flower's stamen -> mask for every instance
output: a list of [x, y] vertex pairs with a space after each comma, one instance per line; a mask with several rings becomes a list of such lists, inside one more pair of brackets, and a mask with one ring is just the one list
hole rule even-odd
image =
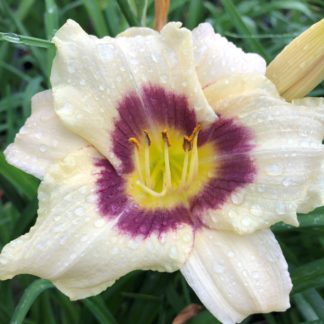
[[151, 140], [147, 131], [145, 129], [144, 131], [144, 143], [145, 141], [144, 150], [144, 168], [146, 185], [147, 187], [152, 188], [151, 176], [150, 171], [150, 152]]
[[201, 128], [200, 124], [197, 124], [194, 129], [192, 133], [189, 137], [192, 143], [192, 147], [190, 159], [190, 166], [189, 171], [188, 182], [191, 182], [196, 174], [197, 174], [198, 170], [199, 161], [198, 156], [198, 149], [197, 145], [198, 141], [198, 134]]
[[151, 189], [146, 186], [140, 181], [139, 180], [135, 183], [142, 188], [142, 190], [151, 195], [155, 197], [161, 197], [165, 195], [167, 190], [167, 188], [164, 188], [161, 192], [157, 192]]
[[184, 158], [181, 177], [180, 184], [180, 186], [183, 186], [185, 184], [188, 170], [189, 155], [189, 151], [191, 151], [192, 147], [192, 142], [190, 138], [191, 137], [185, 136], [183, 140], [183, 149], [185, 153]]
[[143, 176], [141, 171], [140, 162], [139, 151], [140, 145], [138, 141], [135, 137], [131, 137], [128, 139], [129, 143], [133, 144], [135, 147], [134, 153], [135, 157], [135, 165], [136, 171], [141, 182], [143, 182]]
[[164, 174], [164, 188], [170, 188], [172, 187], [171, 174], [170, 161], [169, 157], [169, 153], [170, 141], [168, 135], [167, 130], [163, 130], [162, 133], [162, 138], [164, 142], [164, 163], [165, 167]]

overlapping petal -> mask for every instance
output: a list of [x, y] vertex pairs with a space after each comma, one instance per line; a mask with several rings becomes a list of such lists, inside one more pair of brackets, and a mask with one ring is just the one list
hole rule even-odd
[[[256, 175], [253, 183], [233, 193], [220, 210], [206, 209], [203, 217], [208, 225], [215, 228], [234, 230], [241, 233], [253, 232], [258, 229], [266, 228], [280, 220], [297, 226], [296, 211], [305, 211], [302, 207], [310, 197], [308, 193], [316, 191], [314, 184], [318, 184], [318, 176], [322, 171], [322, 164], [324, 153], [322, 142], [324, 135], [324, 114], [322, 109], [315, 109], [310, 107], [293, 105], [268, 92], [266, 87], [238, 95], [232, 95], [221, 101], [219, 95], [213, 91], [213, 86], [206, 88], [205, 94], [214, 110], [224, 117], [235, 118], [240, 123], [249, 129], [254, 139], [254, 147], [250, 154], [256, 169]], [[215, 161], [227, 158], [240, 160], [243, 155], [238, 154], [229, 156], [215, 156]], [[319, 206], [322, 202], [316, 199], [311, 202], [308, 210]], [[233, 181], [235, 181], [235, 172], [233, 171]], [[226, 134], [222, 140], [226, 141]], [[209, 188], [212, 193], [214, 188]], [[208, 206], [208, 200], [204, 204]]]
[[207, 23], [203, 23], [193, 30], [192, 34], [194, 45], [194, 54], [197, 73], [203, 89], [204, 88], [223, 78], [226, 83], [226, 77], [230, 77], [231, 75], [248, 74], [255, 74], [264, 75], [266, 70], [266, 63], [262, 57], [253, 53], [245, 53], [239, 48], [220, 35], [215, 33], [211, 25]]
[[[305, 198], [303, 203], [299, 206], [298, 211], [301, 212], [306, 213], [312, 210], [316, 207], [324, 205], [324, 160], [322, 159], [321, 167], [315, 172], [307, 192], [307, 196]], [[312, 110], [322, 115], [324, 114], [324, 98], [318, 98], [308, 97], [303, 99], [293, 100], [292, 103], [298, 105], [306, 107], [310, 110]]]
[[265, 313], [273, 311], [285, 311], [289, 306], [289, 293], [292, 286], [287, 268], [287, 264], [276, 240], [270, 230], [257, 232], [250, 235], [239, 235], [228, 232], [221, 232], [206, 229], [196, 232], [194, 249], [185, 265], [180, 270], [197, 295], [211, 313], [224, 324], [240, 322], [249, 315], [255, 313]]
[[32, 114], [28, 119], [17, 135], [13, 144], [9, 145], [5, 151], [6, 158], [9, 163], [39, 178], [43, 178], [45, 172], [50, 165], [55, 162], [64, 157], [69, 153], [88, 144], [83, 139], [66, 129], [57, 116], [54, 111], [52, 92], [49, 90], [36, 94], [32, 99]]
[[[186, 97], [190, 109], [194, 110], [201, 122], [213, 121], [216, 117], [203, 95], [195, 70], [192, 47], [192, 40], [190, 31], [180, 28], [180, 24], [176, 23], [167, 24], [160, 33], [146, 33], [132, 37], [119, 37], [115, 39], [108, 37], [101, 39], [86, 34], [77, 23], [70, 20], [57, 32], [53, 40], [57, 48], [57, 55], [54, 61], [51, 79], [55, 101], [56, 111], [67, 127], [93, 144], [118, 170], [120, 166], [120, 160], [113, 151], [113, 141], [118, 141], [113, 135], [116, 118], [120, 118], [124, 121], [126, 132], [132, 131], [134, 137], [138, 132], [138, 128], [144, 126], [153, 131], [157, 129], [152, 113], [156, 110], [153, 106], [159, 107], [159, 98], [152, 90], [148, 101], [147, 89], [162, 88], [168, 93]], [[147, 124], [142, 125], [138, 117], [132, 114], [133, 105], [141, 107], [142, 115], [145, 115]]]
[[[110, 285], [121, 276], [135, 269], [150, 269], [160, 271], [175, 271], [185, 262], [192, 248], [193, 236], [192, 226], [183, 225], [176, 229], [159, 235], [154, 233], [147, 237], [133, 237], [122, 232], [116, 225], [118, 219], [127, 209], [127, 205], [115, 218], [101, 217], [99, 209], [99, 199], [97, 193], [97, 180], [100, 175], [100, 169], [95, 162], [103, 157], [92, 148], [86, 147], [70, 154], [63, 160], [53, 165], [46, 174], [39, 190], [39, 204], [38, 219], [31, 231], [5, 246], [0, 256], [0, 278], [4, 280], [21, 273], [27, 273], [50, 279], [58, 288], [72, 299], [84, 298], [99, 293]], [[113, 187], [115, 179], [106, 178], [107, 186], [111, 180]]]

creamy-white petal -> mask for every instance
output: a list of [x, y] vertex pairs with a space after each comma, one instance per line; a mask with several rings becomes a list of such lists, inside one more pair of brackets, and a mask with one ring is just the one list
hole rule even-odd
[[88, 144], [80, 137], [74, 134], [64, 127], [54, 110], [52, 92], [48, 90], [36, 94], [32, 99], [32, 113], [24, 125], [16, 136], [14, 143], [9, 145], [5, 151], [6, 160], [11, 164], [18, 168], [39, 178], [42, 179], [48, 167], [71, 152]]
[[[321, 200], [314, 198], [314, 184], [318, 185], [318, 178], [322, 172], [322, 166], [324, 155], [324, 149], [322, 142], [324, 135], [324, 110], [304, 106], [291, 104], [273, 95], [273, 88], [262, 87], [246, 93], [228, 96], [225, 100], [221, 100], [212, 87], [208, 87], [205, 92], [207, 98], [215, 111], [225, 118], [233, 118], [250, 132], [253, 142], [253, 148], [248, 154], [252, 160], [256, 170], [253, 182], [248, 184], [237, 190], [231, 195], [219, 210], [206, 210], [202, 216], [208, 225], [216, 229], [234, 230], [240, 233], [248, 233], [259, 229], [266, 228], [279, 221], [283, 221], [289, 224], [298, 225], [296, 212], [308, 210], [304, 205], [314, 208], [322, 204]], [[237, 154], [231, 158], [239, 160], [244, 154]], [[215, 154], [215, 161], [224, 158]], [[306, 202], [312, 198], [311, 206]]]
[[292, 287], [286, 263], [279, 246], [273, 234], [268, 230], [257, 232], [250, 235], [239, 235], [229, 232], [222, 232], [205, 229], [196, 232], [194, 248], [186, 263], [180, 270], [203, 304], [217, 319], [226, 324], [241, 322], [248, 315], [256, 313], [266, 313], [274, 311], [284, 311], [290, 307], [289, 294]]
[[220, 35], [215, 33], [212, 27], [209, 23], [203, 23], [194, 29], [192, 33], [194, 45], [194, 53], [197, 73], [200, 81], [203, 88], [215, 82], [221, 78], [225, 78], [231, 76], [231, 74], [257, 74], [264, 75], [266, 70], [266, 63], [264, 59], [257, 54], [251, 53], [244, 53], [242, 49], [239, 48]]
[[[120, 107], [126, 98], [131, 97], [130, 102], [136, 100], [140, 110], [144, 111], [146, 120], [150, 131], [161, 131], [156, 125], [148, 99], [144, 94], [145, 87], [157, 87], [169, 93], [184, 96], [197, 115], [200, 122], [207, 123], [216, 119], [216, 115], [209, 106], [203, 94], [195, 69], [193, 56], [191, 31], [181, 28], [179, 23], [168, 23], [160, 33], [141, 33], [133, 37], [128, 36], [113, 38], [107, 37], [100, 39], [85, 33], [78, 24], [73, 21], [70, 20], [58, 31], [53, 39], [57, 49], [57, 54], [54, 60], [51, 79], [55, 101], [55, 109], [67, 127], [89, 141], [119, 170], [121, 161], [114, 153], [112, 139], [116, 124], [120, 117]], [[136, 128], [136, 118], [125, 122], [129, 128]], [[154, 105], [164, 105], [153, 98]], [[128, 109], [133, 110], [130, 103]]]
[[[28, 233], [11, 242], [4, 247], [0, 255], [0, 279], [5, 280], [22, 273], [27, 273], [51, 280], [60, 290], [72, 299], [78, 299], [97, 294], [114, 283], [116, 279], [131, 271], [136, 269], [164, 271], [174, 271], [180, 268], [187, 258], [192, 248], [193, 238], [192, 226], [184, 225], [175, 230], [162, 233], [153, 233], [147, 237], [131, 235], [120, 230], [116, 223], [121, 214], [111, 219], [109, 214], [102, 216], [99, 211], [99, 202], [96, 184], [100, 173], [95, 161], [103, 157], [92, 148], [88, 147], [70, 154], [64, 159], [52, 166], [46, 174], [39, 190], [39, 208], [37, 222]], [[106, 178], [107, 182], [117, 180]], [[137, 220], [133, 220], [134, 226]]]
[[[313, 181], [312, 182], [308, 189], [306, 197], [302, 203], [298, 207], [298, 212], [306, 213], [312, 210], [317, 207], [324, 205], [324, 159], [323, 159], [320, 167], [316, 173], [314, 173]], [[324, 98], [305, 97], [307, 98], [293, 100], [292, 103], [294, 104], [306, 107], [310, 110], [318, 113], [324, 116]]]

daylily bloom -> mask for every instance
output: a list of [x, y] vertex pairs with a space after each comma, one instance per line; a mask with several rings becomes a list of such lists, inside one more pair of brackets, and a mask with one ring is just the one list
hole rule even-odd
[[57, 49], [51, 76], [52, 89], [34, 96], [32, 114], [5, 153], [10, 163], [42, 179], [38, 194], [39, 206], [37, 222], [29, 232], [5, 246], [0, 256], [0, 278], [4, 280], [21, 273], [32, 274], [51, 280], [57, 288], [74, 300], [97, 294], [113, 284], [116, 279], [135, 269], [148, 269], [171, 272], [179, 269], [205, 306], [223, 323], [236, 323], [253, 313], [286, 310], [289, 306], [289, 293], [292, 286], [284, 257], [276, 240], [269, 227], [279, 221], [298, 226], [296, 212], [307, 212], [324, 203], [323, 169], [324, 105], [322, 100], [301, 100], [292, 105], [280, 97], [274, 85], [265, 76], [266, 63], [257, 54], [247, 54], [213, 31], [209, 24], [203, 24], [191, 32], [177, 23], [169, 23], [159, 33], [147, 28], [130, 28], [116, 38], [107, 37], [100, 39], [85, 33], [76, 22], [69, 20], [56, 34], [53, 40]]

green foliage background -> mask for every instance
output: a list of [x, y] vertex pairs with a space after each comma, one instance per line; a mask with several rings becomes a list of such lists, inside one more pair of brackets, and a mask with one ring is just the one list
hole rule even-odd
[[[36, 93], [49, 87], [49, 76], [51, 64], [55, 51], [46, 40], [50, 40], [56, 30], [69, 18], [78, 21], [85, 30], [99, 36], [109, 35], [114, 36], [130, 25], [153, 25], [153, 1], [143, 0], [44, 0], [0, 0], [0, 40], [0, 140], [2, 149], [12, 142], [16, 133], [30, 114], [30, 99]], [[0, 282], [0, 324], [13, 323], [50, 323], [144, 323], [169, 323], [187, 304], [200, 303], [179, 272], [173, 274], [135, 271], [118, 280], [116, 284], [98, 296], [73, 303], [53, 287], [46, 281], [27, 275], [21, 275], [12, 280]], [[203, 21], [209, 21], [217, 31], [248, 51], [258, 52], [269, 62], [292, 38], [323, 17], [324, 13], [324, 0], [236, 0], [204, 1], [172, 0], [168, 19], [182, 21], [185, 26], [191, 29]], [[324, 209], [320, 208], [308, 215], [299, 215], [301, 226], [296, 228], [279, 224], [273, 227], [288, 262], [294, 286], [291, 296], [292, 307], [284, 313], [251, 316], [243, 323], [324, 323], [324, 302], [322, 296], [324, 284], [324, 260], [323, 256], [324, 238]], [[37, 209], [37, 180], [7, 164], [1, 152], [0, 157], [0, 248], [11, 240], [26, 232], [35, 221]], [[200, 314], [191, 319], [188, 323], [218, 323], [207, 310], [203, 310]], [[319, 86], [312, 95], [324, 96], [323, 86]]]

